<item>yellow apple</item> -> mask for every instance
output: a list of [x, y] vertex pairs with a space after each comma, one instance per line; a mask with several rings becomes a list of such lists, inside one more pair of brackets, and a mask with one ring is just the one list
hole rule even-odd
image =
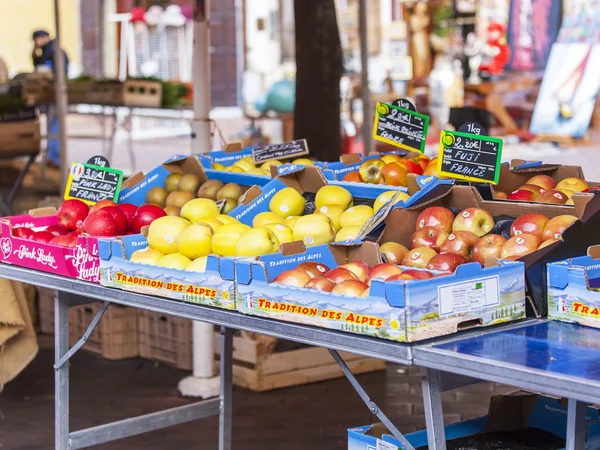
[[180, 234], [177, 240], [177, 250], [183, 255], [193, 260], [202, 256], [206, 256], [210, 253], [213, 234], [212, 228], [207, 224], [197, 222], [190, 225]]
[[270, 211], [274, 212], [285, 218], [291, 215], [300, 216], [304, 212], [305, 204], [305, 200], [301, 194], [295, 189], [290, 187], [287, 187], [274, 194], [269, 203], [269, 207]]
[[296, 221], [300, 216], [289, 216], [287, 217], [286, 217], [283, 224], [291, 229], [292, 229]]
[[189, 263], [185, 269], [186, 271], [190, 271], [202, 273], [206, 271], [207, 261], [207, 256], [203, 256], [193, 260], [190, 264]]
[[293, 234], [292, 230], [288, 227], [282, 224], [276, 223], [270, 223], [263, 226], [273, 231], [281, 244], [287, 243], [293, 241]]
[[195, 222], [201, 219], [209, 218], [213, 218], [219, 215], [219, 210], [215, 202], [211, 199], [197, 198], [186, 202], [181, 209], [180, 216], [192, 222]]
[[278, 251], [280, 243], [273, 231], [266, 227], [260, 227], [258, 228], [252, 229], [241, 236], [236, 245], [236, 256], [248, 257], [249, 256], [259, 256], [274, 253]]
[[325, 205], [317, 209], [318, 213], [326, 215], [332, 222], [337, 232], [341, 227], [341, 217], [344, 211], [343, 207], [339, 205]]
[[156, 265], [160, 259], [164, 254], [149, 247], [148, 247], [135, 251], [131, 256], [130, 261], [137, 263], [151, 265]]
[[333, 241], [335, 234], [335, 227], [329, 218], [322, 214], [313, 214], [307, 216], [299, 217], [292, 228], [294, 240], [302, 240], [306, 246], [310, 246], [324, 244]]
[[335, 241], [338, 242], [348, 240], [355, 240], [362, 227], [363, 226], [353, 225], [352, 226], [344, 227], [337, 233], [335, 237]]
[[219, 163], [214, 163], [213, 165], [213, 169], [216, 170], [225, 170], [225, 166], [223, 164]]
[[241, 167], [235, 166], [230, 166], [225, 169], [226, 170], [230, 172], [237, 173], [245, 173], [245, 169], [244, 171]]
[[359, 205], [347, 209], [342, 215], [340, 221], [341, 227], [342, 229], [351, 226], [363, 226], [366, 221], [373, 215], [373, 210], [370, 206], [366, 205]]
[[314, 165], [314, 163], [311, 159], [307, 158], [298, 158], [294, 160], [293, 159], [292, 164], [301, 165]]
[[213, 233], [217, 231], [223, 224], [222, 222], [214, 218], [210, 219], [201, 219], [193, 223], [203, 224], [206, 225], [210, 227]]
[[590, 186], [583, 180], [578, 178], [570, 177], [572, 178], [566, 178], [562, 180], [558, 183], [554, 189], [565, 192], [563, 191], [566, 189], [576, 192], [582, 192]]
[[573, 194], [576, 192], [570, 189], [566, 189], [564, 188], [560, 190], [563, 193], [569, 198], [567, 199], [571, 199]]
[[267, 212], [262, 212], [256, 215], [253, 220], [252, 225], [255, 228], [268, 224], [283, 224], [285, 219], [277, 213], [269, 211], [265, 211]]
[[164, 216], [153, 221], [149, 226], [147, 240], [150, 247], [166, 255], [177, 252], [177, 239], [182, 232], [190, 225], [189, 221], [183, 218], [174, 216]]
[[219, 228], [213, 236], [211, 248], [212, 252], [218, 255], [225, 256], [236, 256], [236, 245], [242, 235], [251, 230], [251, 227], [241, 223], [234, 223], [230, 224], [226, 224]]
[[250, 170], [246, 172], [246, 173], [254, 175], [264, 176], [269, 174], [262, 169], [260, 168], [254, 168]]
[[398, 155], [396, 154], [387, 154], [380, 157], [380, 159], [386, 164], [393, 162], [397, 162], [403, 159]]
[[255, 168], [255, 167], [254, 163], [250, 160], [244, 159], [243, 159], [236, 161], [233, 165], [233, 167], [237, 167], [241, 169], [245, 172], [249, 172], [251, 170]]
[[396, 203], [407, 200], [411, 197], [407, 193], [399, 191], [388, 191], [379, 195], [375, 200], [373, 208], [374, 212], [376, 212], [387, 202], [398, 192], [398, 195], [395, 202]]
[[261, 169], [266, 170], [269, 174], [271, 166], [278, 166], [282, 165], [282, 162], [277, 160], [270, 160], [272, 161], [267, 161], [263, 163], [260, 167]]
[[220, 214], [213, 218], [224, 224], [239, 223], [239, 221], [233, 217], [224, 214]]
[[179, 253], [171, 253], [173, 254], [168, 254], [164, 256], [158, 261], [157, 266], [167, 268], [181, 270], [185, 270], [187, 266], [191, 263], [191, 260], [185, 256]]
[[339, 186], [329, 185], [320, 188], [316, 193], [315, 200], [316, 208], [318, 209], [323, 206], [336, 205], [342, 206], [345, 210], [353, 205], [353, 198], [351, 193], [346, 189]]

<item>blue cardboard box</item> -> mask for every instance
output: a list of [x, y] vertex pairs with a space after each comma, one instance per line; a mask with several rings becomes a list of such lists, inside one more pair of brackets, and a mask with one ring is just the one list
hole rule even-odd
[[262, 176], [234, 173], [208, 169], [204, 169], [199, 159], [195, 156], [176, 155], [146, 174], [139, 172], [133, 175], [123, 183], [119, 197], [119, 203], [130, 203], [139, 206], [145, 203], [147, 193], [154, 187], [159, 186], [163, 186], [167, 177], [172, 173], [193, 173], [197, 175], [201, 184], [210, 179], [216, 179], [226, 183], [235, 183], [241, 186], [250, 186], [257, 185], [261, 186], [267, 183], [271, 179]]
[[[562, 439], [566, 439], [567, 408], [566, 403], [558, 399], [537, 394], [522, 392], [494, 397], [491, 400], [488, 416], [477, 418], [446, 426], [445, 431], [447, 441], [491, 431], [511, 431], [530, 427], [539, 429], [549, 432]], [[348, 450], [391, 450], [404, 448], [389, 432], [382, 423], [348, 429]], [[589, 450], [595, 450], [600, 448], [600, 433], [599, 412], [596, 407], [588, 407], [586, 418], [588, 425], [587, 441], [584, 449]], [[427, 447], [427, 434], [425, 430], [404, 435], [408, 442], [416, 448]]]
[[212, 255], [208, 256], [206, 270], [202, 273], [178, 270], [136, 263], [129, 260], [133, 252], [146, 247], [147, 243], [143, 235], [124, 236], [120, 239], [99, 239], [100, 275], [100, 284], [109, 287], [149, 295], [234, 310], [235, 308], [233, 260]]
[[212, 169], [216, 163], [221, 164], [226, 167], [232, 165], [237, 161], [245, 157], [252, 156], [252, 146], [244, 147], [239, 143], [231, 143], [221, 150], [212, 151], [207, 154], [202, 154], [196, 155], [199, 159], [204, 167], [208, 169]]
[[371, 242], [349, 242], [321, 245], [306, 248], [300, 241], [281, 245], [282, 253], [261, 256], [259, 260], [235, 259], [237, 309], [244, 313], [400, 341], [416, 341], [453, 333], [465, 327], [490, 325], [523, 318], [525, 314], [525, 285], [523, 263], [500, 260], [495, 266], [483, 268], [476, 262], [459, 266], [454, 274], [423, 280], [385, 282], [372, 279], [368, 298], [360, 298], [271, 283], [280, 273], [294, 268], [300, 263], [307, 261], [317, 262], [331, 269], [348, 262], [362, 261], [371, 267], [381, 262], [378, 244]]
[[589, 247], [587, 255], [570, 259], [555, 262], [547, 264], [548, 301], [548, 317], [555, 320], [578, 323], [589, 327], [600, 328], [600, 246]]

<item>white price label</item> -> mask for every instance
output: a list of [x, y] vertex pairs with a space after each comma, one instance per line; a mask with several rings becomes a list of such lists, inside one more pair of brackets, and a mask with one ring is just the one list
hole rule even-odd
[[500, 303], [499, 280], [497, 276], [493, 277], [483, 278], [472, 281], [468, 281], [439, 286], [438, 289], [440, 316], [470, 312], [480, 310], [487, 306], [497, 305]]

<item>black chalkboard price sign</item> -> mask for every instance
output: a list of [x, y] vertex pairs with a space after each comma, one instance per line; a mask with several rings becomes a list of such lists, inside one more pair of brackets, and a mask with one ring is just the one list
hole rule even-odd
[[486, 182], [497, 185], [500, 174], [501, 155], [503, 140], [487, 136], [483, 127], [476, 123], [472, 122], [464, 125], [457, 131], [442, 130], [438, 158], [438, 173], [446, 177], [476, 182]]
[[88, 163], [73, 163], [68, 178], [64, 198], [67, 199], [79, 199], [90, 205], [92, 205], [102, 200], [112, 200], [116, 202], [118, 198], [123, 178], [123, 172], [119, 170], [111, 168]]
[[422, 114], [417, 113], [414, 106], [411, 102], [405, 99], [397, 99], [392, 105], [379, 102], [376, 107], [376, 112], [373, 130], [373, 139], [404, 149], [423, 153], [425, 149], [427, 133], [429, 122], [429, 117]]
[[301, 156], [309, 154], [308, 146], [305, 139], [301, 139], [279, 144], [272, 144], [261, 147], [253, 148], [252, 151], [252, 156], [255, 164], [277, 159], [282, 159]]

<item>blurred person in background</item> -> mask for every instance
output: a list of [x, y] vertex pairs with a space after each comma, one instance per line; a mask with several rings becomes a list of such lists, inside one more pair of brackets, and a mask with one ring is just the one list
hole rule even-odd
[[[55, 40], [51, 39], [49, 33], [44, 30], [37, 30], [33, 32], [34, 49], [32, 54], [33, 64], [36, 69], [40, 66], [44, 66], [54, 70], [54, 58]], [[64, 61], [65, 65], [64, 69], [66, 74], [68, 71], [69, 59], [63, 49]]]

